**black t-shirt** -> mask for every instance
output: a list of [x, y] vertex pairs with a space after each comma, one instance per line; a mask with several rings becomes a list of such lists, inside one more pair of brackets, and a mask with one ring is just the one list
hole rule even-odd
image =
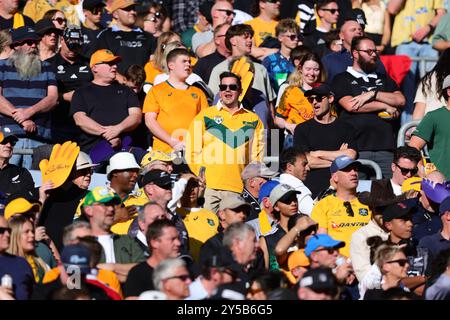
[[33, 194], [37, 194], [35, 188], [33, 179], [30, 173], [27, 169], [11, 164], [7, 164], [6, 168], [0, 169], [0, 192], [10, 195], [21, 193], [21, 194], [27, 191], [31, 191]]
[[[6, 19], [1, 16], [0, 17], [0, 30], [11, 29], [13, 28], [14, 18]], [[23, 15], [24, 21], [25, 26], [34, 27], [35, 24], [34, 23], [32, 19], [25, 15]]]
[[97, 45], [97, 38], [98, 34], [104, 29], [99, 29], [95, 30], [84, 27], [86, 26], [81, 26], [81, 30], [83, 37], [83, 44], [80, 51], [81, 55], [82, 55], [87, 58], [90, 58], [93, 53], [95, 52]]
[[226, 58], [219, 53], [216, 51], [206, 56], [199, 59], [193, 69], [194, 73], [200, 76], [205, 83], [209, 83], [209, 79], [212, 71], [214, 67], [225, 60]]
[[308, 47], [310, 48], [321, 57], [322, 57], [329, 52], [328, 51], [326, 45], [326, 38], [329, 32], [323, 32], [317, 29], [315, 29], [312, 33], [305, 37], [303, 44]]
[[131, 269], [127, 277], [124, 287], [124, 296], [126, 297], [135, 296], [139, 296], [142, 292], [155, 289], [153, 283], [153, 273], [154, 269], [145, 261], [140, 263]]
[[219, 232], [219, 233], [209, 239], [202, 245], [200, 249], [199, 260], [199, 265], [202, 266], [206, 264], [208, 258], [218, 253], [219, 251], [224, 249], [224, 247], [222, 243], [224, 235], [223, 232]]
[[340, 99], [346, 96], [351, 96], [353, 97], [365, 92], [371, 91], [376, 89], [383, 92], [389, 92], [400, 91], [397, 85], [388, 75], [376, 73], [377, 78], [368, 77], [368, 83], [361, 77], [358, 78], [346, 71], [335, 76], [332, 82], [332, 88], [341, 113], [340, 117], [354, 127], [358, 151], [390, 151], [394, 150], [396, 146], [395, 142], [394, 121], [390, 120], [384, 120], [378, 116], [378, 112], [364, 113], [350, 113], [343, 108], [339, 103]]
[[47, 233], [54, 242], [58, 250], [61, 251], [63, 247], [62, 239], [64, 227], [72, 223], [73, 221], [74, 215], [81, 199], [88, 193], [88, 190], [81, 189], [73, 183], [68, 189], [64, 189], [61, 187], [51, 191], [48, 198], [45, 202], [41, 212], [39, 224], [45, 226]]
[[122, 60], [118, 65], [118, 70], [120, 74], [124, 74], [128, 67], [134, 63], [143, 67], [149, 60], [150, 56], [154, 51], [156, 47], [156, 40], [152, 35], [146, 32], [130, 31], [131, 32], [119, 31], [113, 31], [109, 28], [102, 31], [98, 34], [97, 49], [109, 49], [116, 55], [120, 56]]
[[[309, 152], [318, 150], [331, 151], [339, 150], [343, 143], [347, 143], [349, 148], [357, 150], [356, 142], [354, 138], [354, 129], [347, 123], [338, 118], [330, 124], [322, 124], [314, 119], [311, 119], [297, 126], [294, 132], [294, 145], [298, 147], [305, 152]], [[315, 198], [318, 194], [329, 186], [330, 174], [329, 168], [321, 168], [317, 169], [311, 169], [304, 183], [312, 192], [312, 197]]]
[[[92, 80], [92, 74], [89, 65], [89, 60], [81, 56], [79, 56], [73, 64], [63, 58], [60, 53], [59, 53], [48, 60], [56, 77], [58, 85], [58, 92], [60, 95], [78, 89], [87, 83]], [[81, 134], [81, 130], [76, 126], [72, 116], [70, 116], [70, 102], [63, 100], [61, 97], [57, 106], [51, 111], [52, 123], [52, 138], [55, 143], [61, 143], [73, 139]]]
[[[134, 107], [141, 107], [137, 95], [131, 89], [124, 85], [114, 82], [108, 86], [100, 86], [90, 82], [90, 83], [75, 91], [72, 99], [70, 116], [72, 116], [77, 112], [84, 112], [89, 117], [101, 125], [109, 126], [118, 124], [126, 118], [129, 114], [128, 109]], [[88, 153], [93, 146], [104, 138], [97, 136], [82, 132], [79, 138], [79, 144], [82, 150]]]

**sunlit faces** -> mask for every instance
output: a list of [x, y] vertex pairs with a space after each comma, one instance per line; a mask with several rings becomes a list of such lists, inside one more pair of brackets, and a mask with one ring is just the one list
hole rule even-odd
[[337, 3], [333, 2], [332, 2], [319, 9], [318, 11], [321, 18], [331, 24], [333, 24], [337, 23], [339, 16], [339, 8]]
[[113, 14], [114, 18], [117, 19], [118, 23], [122, 25], [128, 27], [133, 27], [136, 21], [136, 12], [135, 7], [134, 5], [124, 8], [115, 10]]
[[115, 206], [115, 202], [109, 202], [107, 203], [95, 203], [90, 206], [85, 206], [84, 209], [91, 221], [91, 225], [94, 225], [98, 228], [105, 231], [109, 231], [110, 227], [114, 224]]
[[136, 184], [138, 176], [139, 169], [125, 169], [123, 170], [117, 170], [112, 173], [112, 178], [110, 179], [114, 179], [114, 183], [121, 187], [122, 187], [123, 191], [130, 193], [134, 188]]
[[386, 227], [391, 233], [392, 234], [401, 239], [407, 239], [411, 238], [412, 234], [413, 224], [412, 219], [412, 215], [407, 215], [407, 216], [400, 218], [394, 219], [390, 221], [383, 223]]
[[237, 222], [244, 222], [247, 212], [248, 208], [243, 206], [238, 208], [230, 209], [228, 208], [223, 210], [219, 210], [218, 214], [221, 221], [225, 228], [226, 227]]
[[397, 162], [398, 163], [392, 163], [391, 167], [393, 174], [392, 180], [397, 184], [400, 185], [407, 179], [411, 177], [416, 175], [418, 171], [418, 168], [417, 163], [406, 158], [399, 158]]
[[192, 71], [191, 61], [189, 56], [185, 55], [178, 55], [175, 59], [169, 62], [168, 63], [168, 67], [170, 71], [173, 75], [179, 79], [187, 79], [191, 73]]
[[345, 168], [342, 169], [332, 174], [332, 177], [335, 182], [338, 186], [338, 188], [341, 188], [349, 190], [356, 188], [358, 184], [358, 179], [359, 165], [356, 163], [354, 163]]
[[360, 24], [356, 21], [355, 21], [350, 20], [345, 22], [341, 28], [340, 34], [339, 34], [341, 39], [343, 39], [345, 43], [349, 46], [350, 46], [353, 38], [358, 36], [362, 36], [363, 34], [363, 30]]
[[117, 62], [112, 61], [114, 62], [109, 62], [99, 63], [93, 66], [92, 70], [94, 74], [104, 79], [109, 82], [115, 80], [117, 73]]
[[403, 252], [397, 252], [390, 260], [384, 263], [382, 267], [384, 272], [385, 273], [396, 278], [400, 280], [405, 278], [408, 277], [407, 270], [408, 272], [409, 266], [410, 266], [407, 258]]
[[308, 163], [308, 162], [305, 156], [298, 156], [293, 164], [288, 162], [287, 167], [287, 168], [290, 174], [303, 181], [305, 180], [310, 169]]
[[354, 52], [352, 57], [356, 58], [359, 65], [363, 71], [367, 73], [373, 73], [376, 69], [376, 63], [378, 59], [378, 55], [376, 47], [374, 42], [370, 40], [362, 40], [359, 44], [356, 50], [356, 55]]
[[216, 23], [215, 25], [226, 23], [231, 25], [235, 15], [232, 4], [226, 1], [219, 1], [214, 7], [212, 14], [213, 14], [213, 18]]
[[280, 12], [280, 0], [267, 0], [265, 1], [260, 3], [261, 9], [264, 10], [267, 15], [273, 18], [275, 18], [279, 16]]
[[315, 117], [320, 119], [320, 118], [329, 113], [332, 104], [334, 100], [334, 96], [332, 95], [328, 96], [319, 96], [313, 95], [315, 96], [309, 96], [307, 99], [311, 104], [313, 106], [314, 112]]
[[276, 209], [284, 216], [290, 217], [298, 213], [298, 205], [297, 194], [294, 192], [292, 192], [287, 194], [281, 198], [277, 202], [274, 207]]
[[65, 29], [67, 25], [67, 21], [63, 12], [59, 11], [57, 11], [54, 16], [53, 15], [52, 21], [56, 28], [63, 30]]
[[319, 265], [323, 267], [331, 268], [332, 269], [336, 267], [336, 261], [339, 254], [339, 249], [335, 248], [331, 248], [319, 247], [311, 253], [311, 260], [315, 262]]
[[234, 36], [230, 40], [230, 42], [233, 48], [233, 52], [240, 56], [241, 55], [248, 55], [251, 53], [253, 42], [252, 43], [253, 36], [249, 33], [244, 33], [246, 34]]
[[34, 228], [31, 222], [27, 221], [22, 225], [22, 229], [20, 237], [20, 244], [25, 254], [33, 252], [35, 248]]
[[281, 43], [281, 44], [290, 49], [293, 49], [298, 46], [299, 42], [299, 37], [295, 30], [291, 30], [284, 33], [280, 34], [278, 38]]
[[9, 142], [5, 143], [0, 143], [0, 158], [3, 159], [7, 159], [11, 158], [13, 150], [15, 143]]
[[177, 229], [173, 227], [164, 227], [161, 235], [158, 239], [151, 240], [152, 249], [157, 250], [161, 257], [164, 257], [164, 259], [171, 258], [177, 258], [180, 252], [181, 243], [179, 239], [179, 235]]
[[220, 94], [220, 98], [222, 102], [226, 107], [231, 106], [237, 102], [240, 94], [241, 93], [241, 89], [239, 86], [238, 81], [236, 78], [232, 77], [227, 77], [222, 79], [220, 85], [219, 84]]
[[303, 63], [300, 70], [301, 70], [302, 78], [304, 82], [311, 86], [312, 85], [318, 81], [321, 72], [319, 63], [315, 61], [311, 60], [308, 60]]
[[80, 188], [86, 190], [88, 189], [90, 184], [93, 172], [93, 168], [86, 168], [84, 169], [78, 170], [76, 171], [76, 175], [72, 182]]
[[256, 253], [259, 247], [259, 243], [257, 240], [253, 231], [249, 232], [248, 233], [246, 239], [243, 241], [237, 239], [235, 240], [237, 248], [237, 250], [239, 253], [239, 257], [237, 257], [238, 261], [237, 262], [243, 265], [245, 265], [249, 263], [255, 259], [256, 257]]
[[189, 289], [189, 285], [192, 281], [191, 280], [187, 269], [183, 266], [175, 268], [174, 275], [163, 280], [163, 285], [165, 293], [171, 297], [178, 299], [183, 299], [189, 296], [190, 292]]

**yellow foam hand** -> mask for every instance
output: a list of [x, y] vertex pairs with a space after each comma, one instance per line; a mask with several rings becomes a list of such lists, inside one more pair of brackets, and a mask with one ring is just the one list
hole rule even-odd
[[57, 144], [53, 147], [52, 152], [49, 159], [44, 159], [40, 161], [39, 166], [42, 176], [42, 185], [48, 181], [52, 181], [54, 185], [54, 189], [60, 186], [68, 179], [70, 173], [79, 153], [80, 149], [75, 142], [67, 141], [63, 145]]
[[250, 70], [250, 63], [248, 62], [246, 57], [241, 57], [239, 60], [235, 61], [231, 70], [234, 74], [238, 75], [241, 79], [242, 88], [242, 92], [240, 96], [239, 95], [239, 100], [241, 103], [252, 81], [254, 75]]

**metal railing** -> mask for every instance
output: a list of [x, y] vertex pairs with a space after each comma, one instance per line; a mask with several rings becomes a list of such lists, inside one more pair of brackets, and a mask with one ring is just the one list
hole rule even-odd
[[426, 63], [429, 62], [436, 62], [438, 61], [438, 57], [433, 57], [429, 56], [425, 57], [418, 57], [414, 56], [416, 57], [410, 57], [410, 59], [414, 62], [418, 62], [419, 64], [419, 73], [421, 78], [425, 75], [427, 71], [426, 68]]
[[404, 146], [406, 143], [407, 142], [406, 137], [406, 133], [410, 128], [418, 126], [421, 120], [413, 120], [402, 125], [398, 132], [397, 141], [397, 147]]

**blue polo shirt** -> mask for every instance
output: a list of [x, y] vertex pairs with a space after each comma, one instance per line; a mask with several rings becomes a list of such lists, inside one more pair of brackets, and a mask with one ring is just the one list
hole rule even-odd
[[13, 281], [13, 287], [14, 295], [17, 300], [28, 300], [31, 296], [32, 290], [35, 283], [33, 273], [31, 268], [27, 261], [23, 258], [5, 253], [0, 255], [0, 279], [3, 275], [8, 274], [12, 277]]
[[427, 211], [420, 203], [417, 206], [417, 210], [414, 212], [412, 220], [413, 224], [412, 237], [415, 243], [418, 244], [420, 240], [426, 236], [432, 235], [438, 232], [442, 229], [442, 222], [439, 216], [435, 213]]
[[[348, 67], [353, 65], [353, 60], [350, 52], [345, 49], [341, 50], [343, 51], [338, 52], [334, 52], [327, 55], [322, 58], [322, 63], [327, 73], [327, 83], [331, 84], [333, 79], [337, 74], [342, 73], [346, 71]], [[379, 58], [377, 61], [377, 70], [376, 68], [375, 73], [386, 74], [386, 70], [383, 64]]]
[[440, 252], [450, 249], [450, 240], [448, 240], [442, 237], [441, 232], [442, 231], [440, 231], [436, 233], [428, 236], [423, 237], [420, 241], [418, 245], [418, 247], [427, 248], [430, 256], [430, 262], [431, 262], [438, 256]]

